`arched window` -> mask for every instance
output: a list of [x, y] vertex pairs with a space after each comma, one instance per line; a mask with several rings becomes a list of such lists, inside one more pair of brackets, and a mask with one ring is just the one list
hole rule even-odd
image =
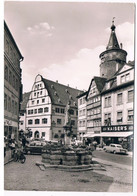
[[30, 119], [29, 121], [28, 119], [28, 124], [32, 124], [33, 122], [34, 121]]
[[48, 106], [47, 108], [46, 106], [44, 109], [44, 112], [48, 112], [49, 110]]
[[39, 124], [40, 122], [40, 120], [39, 119], [35, 119], [35, 124]]
[[34, 138], [39, 138], [39, 131], [35, 131], [34, 136]]

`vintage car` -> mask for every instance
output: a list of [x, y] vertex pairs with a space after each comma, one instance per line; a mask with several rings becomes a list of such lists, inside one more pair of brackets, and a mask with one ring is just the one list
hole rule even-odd
[[34, 140], [32, 141], [27, 145], [25, 146], [24, 151], [25, 154], [41, 154], [42, 152], [43, 146], [47, 143], [43, 141], [38, 141]]
[[127, 154], [127, 150], [123, 148], [120, 144], [112, 144], [114, 143], [110, 144], [109, 146], [104, 146], [104, 148], [103, 148], [105, 152], [111, 152], [115, 154], [117, 153], [122, 154]]

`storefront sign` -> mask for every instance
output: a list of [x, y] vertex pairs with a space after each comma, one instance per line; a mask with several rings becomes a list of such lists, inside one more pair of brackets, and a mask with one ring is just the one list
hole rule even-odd
[[118, 132], [121, 131], [119, 132], [133, 131], [133, 125], [114, 125], [112, 126], [102, 126], [101, 128], [102, 132]]

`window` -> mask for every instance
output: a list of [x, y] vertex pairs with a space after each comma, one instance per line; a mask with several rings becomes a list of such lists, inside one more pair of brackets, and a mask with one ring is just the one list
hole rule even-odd
[[34, 105], [34, 99], [32, 102], [32, 105]]
[[75, 125], [75, 120], [71, 120], [71, 125], [75, 126], [73, 125]]
[[12, 112], [14, 115], [14, 100], [12, 100]]
[[132, 110], [128, 110], [128, 119], [126, 120], [131, 121], [133, 122], [133, 110], [131, 109]]
[[30, 114], [30, 110], [28, 110], [28, 116]]
[[13, 74], [13, 82], [12, 80], [13, 83], [12, 84], [15, 89], [15, 76]]
[[62, 107], [61, 109], [61, 113], [65, 113], [65, 111]]
[[37, 92], [37, 96], [39, 96], [39, 92]]
[[8, 69], [7, 65], [5, 65], [5, 68], [4, 77], [7, 81], [8, 79]]
[[59, 138], [59, 134], [58, 136], [57, 132], [54, 136], [54, 138]]
[[74, 115], [74, 110], [71, 109], [70, 112], [71, 115]]
[[35, 124], [39, 124], [40, 122], [40, 120], [39, 119], [35, 119]]
[[131, 91], [128, 91], [128, 102], [133, 102], [133, 90], [129, 90]]
[[117, 104], [122, 104], [122, 93], [118, 93], [120, 94], [117, 94]]
[[122, 111], [118, 111], [120, 112], [117, 112], [117, 122], [122, 122]]
[[12, 84], [12, 73], [9, 69], [9, 83]]
[[47, 107], [45, 107], [44, 110], [45, 113], [49, 111], [49, 108]]
[[37, 109], [36, 110], [35, 108], [34, 113], [37, 114]]
[[45, 137], [46, 133], [45, 135], [45, 132], [42, 132], [42, 137]]
[[107, 97], [105, 97], [105, 107], [107, 107], [111, 106], [111, 96]]
[[57, 124], [61, 124], [61, 119], [57, 119]]
[[60, 113], [60, 108], [55, 108], [55, 112], [58, 113]]
[[18, 112], [17, 111], [17, 102], [15, 102], [15, 114], [16, 116]]
[[18, 90], [18, 79], [16, 79], [15, 84], [15, 88], [17, 92]]
[[45, 99], [42, 99], [42, 103], [46, 102], [45, 101]]
[[126, 74], [125, 78], [126, 82], [129, 81], [130, 77], [130, 76], [129, 72], [128, 74]]
[[43, 118], [45, 119], [42, 119], [42, 124], [47, 124], [47, 118]]
[[43, 113], [43, 108], [39, 108], [38, 111], [38, 113]]
[[104, 114], [104, 125], [108, 126], [111, 125], [111, 113], [108, 113]]
[[130, 74], [128, 73], [126, 74], [121, 76], [121, 83], [124, 83], [129, 81], [130, 79]]
[[35, 91], [34, 96], [36, 96], [36, 92]]
[[39, 100], [37, 100], [37, 104], [39, 104]]
[[33, 114], [33, 110], [32, 109], [30, 113]]
[[7, 110], [7, 96], [8, 95], [4, 94], [4, 109]]
[[8, 97], [8, 111], [11, 112], [11, 99], [12, 98]]
[[29, 125], [33, 123], [34, 122], [30, 119], [29, 121], [28, 119], [28, 123]]
[[124, 83], [125, 81], [125, 75], [121, 76], [121, 83]]
[[40, 91], [40, 95], [42, 95], [42, 91]]

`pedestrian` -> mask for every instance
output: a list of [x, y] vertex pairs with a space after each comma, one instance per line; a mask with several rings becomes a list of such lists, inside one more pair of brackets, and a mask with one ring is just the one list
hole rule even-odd
[[15, 147], [16, 145], [14, 140], [13, 139], [11, 145], [10, 143], [11, 155], [12, 159], [13, 158], [13, 154], [15, 150]]
[[26, 138], [27, 137], [23, 136], [22, 141], [23, 148], [25, 148], [26, 143], [27, 141], [26, 142]]

